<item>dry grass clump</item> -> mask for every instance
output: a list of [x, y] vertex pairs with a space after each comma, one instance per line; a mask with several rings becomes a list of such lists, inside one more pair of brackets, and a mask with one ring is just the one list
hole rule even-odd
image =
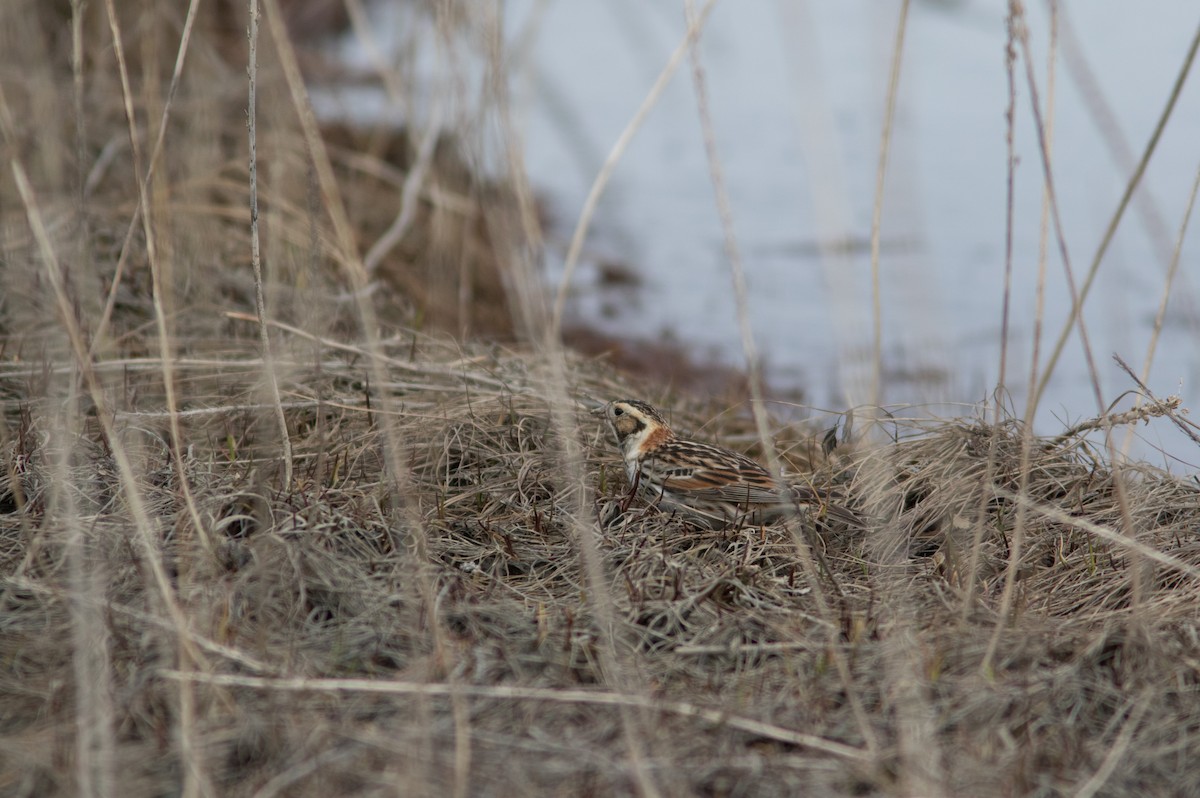
[[[587, 457], [583, 485], [567, 480], [534, 357], [470, 349], [409, 333], [384, 348], [395, 384], [368, 387], [359, 352], [324, 349], [318, 357], [305, 337], [283, 338], [296, 480], [284, 489], [281, 464], [252, 381], [237, 378], [239, 363], [255, 360], [250, 342], [188, 372], [190, 406], [183, 412], [187, 472], [208, 545], [189, 520], [149, 375], [128, 377], [134, 407], [117, 414], [120, 441], [139, 461], [139, 490], [153, 513], [157, 545], [185, 624], [171, 621], [134, 535], [109, 446], [89, 421], [68, 438], [50, 428], [56, 410], [24, 387], [43, 367], [5, 365], [7, 404], [2, 657], [4, 783], [36, 792], [72, 789], [82, 688], [73, 650], [83, 632], [104, 646], [111, 776], [132, 794], [156, 792], [195, 768], [223, 795], [282, 789], [294, 795], [407, 788], [432, 793], [468, 784], [472, 794], [627, 791], [638, 778], [621, 707], [630, 712], [649, 778], [673, 794], [921, 791], [921, 785], [977, 794], [1055, 792], [1102, 774], [1106, 793], [1135, 795], [1170, 783], [1199, 748], [1194, 590], [1199, 568], [1200, 491], [1149, 468], [1121, 471], [1137, 542], [1166, 556], [1155, 562], [1091, 527], [1123, 535], [1114, 472], [1080, 444], [1034, 440], [1012, 612], [999, 615], [1019, 504], [1021, 430], [1016, 424], [944, 423], [895, 444], [854, 453], [839, 478], [869, 522], [861, 528], [821, 528], [822, 567], [806, 569], [805, 536], [787, 525], [706, 532], [640, 504], [620, 513], [626, 485], [614, 452], [581, 402], [574, 416]], [[616, 626], [600, 625], [571, 516], [581, 490], [592, 515], [582, 520], [598, 547]], [[580, 396], [623, 396], [629, 389], [580, 361], [571, 379]], [[382, 424], [394, 424], [409, 466], [403, 495], [387, 473]], [[181, 750], [181, 687], [191, 685], [190, 751]], [[54, 469], [65, 468], [76, 506], [67, 512]], [[394, 418], [376, 411], [380, 391], [400, 399]], [[77, 617], [90, 612], [100, 627], [81, 631]], [[71, 572], [73, 557], [87, 566], [83, 585]]]
[[[864, 518], [856, 525], [806, 521], [708, 532], [629, 499], [617, 454], [588, 410], [592, 401], [640, 395], [671, 408], [679, 428], [750, 450], [747, 416], [631, 384], [599, 362], [568, 356], [545, 342], [506, 349], [414, 330], [421, 298], [411, 277], [361, 292], [349, 277], [360, 264], [340, 243], [290, 108], [264, 100], [261, 191], [270, 356], [260, 349], [247, 227], [241, 117], [213, 113], [234, 103], [227, 65], [201, 36], [177, 94], [167, 146], [141, 203], [105, 18], [93, 15], [82, 31], [89, 87], [82, 130], [75, 126], [68, 37], [47, 29], [45, 6], [26, 1], [7, 13], [0, 59], [31, 65], [25, 80], [4, 79], [0, 346], [0, 792], [16, 795], [425, 795], [1188, 794], [1200, 744], [1196, 584], [1200, 573], [1200, 493], [1194, 483], [1139, 465], [1114, 466], [1077, 436], [1033, 438], [1015, 421], [898, 422], [896, 441], [826, 447], [822, 430], [785, 426], [774, 442], [794, 468], [844, 497]], [[455, 222], [437, 192], [423, 194], [411, 244], [463, 237], [437, 257], [473, 257], [454, 292], [505, 260], [481, 256], [505, 239], [469, 209]], [[125, 44], [141, 53], [134, 89], [142, 132], [157, 130], [161, 18], [148, 15]], [[348, 172], [386, 176], [408, 164], [337, 160], [345, 184], [367, 186], [348, 206], [400, 201]], [[478, 203], [497, 195], [453, 172], [436, 184]], [[421, 269], [424, 246], [397, 249], [397, 262]], [[502, 297], [537, 291], [505, 271]], [[264, 69], [263, 84], [285, 97], [279, 76]], [[144, 7], [120, 3], [127, 24]]]

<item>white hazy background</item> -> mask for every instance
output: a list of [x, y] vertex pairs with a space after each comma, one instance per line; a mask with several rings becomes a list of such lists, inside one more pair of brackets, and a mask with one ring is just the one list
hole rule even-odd
[[[869, 241], [887, 89], [901, 4], [897, 0], [723, 1], [716, 5], [700, 39], [713, 123], [748, 281], [750, 315], [770, 386], [803, 389], [811, 405], [838, 410], [869, 401], [873, 325]], [[1008, 80], [1005, 2], [916, 0], [909, 11], [882, 213], [881, 287], [884, 404], [917, 403], [919, 414], [967, 412], [961, 404], [990, 400], [999, 378], [1006, 241]], [[626, 151], [602, 200], [572, 286], [571, 316], [616, 334], [682, 340], [701, 358], [743, 364], [730, 272], [705, 152], [691, 68], [686, 60]], [[529, 177], [551, 213], [548, 277], [557, 286], [565, 249], [592, 181], [685, 32], [684, 3], [637, 0], [526, 2], [505, 6], [513, 114], [523, 140]], [[1051, 5], [1034, 1], [1026, 8], [1040, 100], [1053, 121], [1053, 169], [1059, 209], [1076, 283], [1081, 284], [1174, 85], [1200, 21], [1196, 0], [1060, 2], [1055, 106], [1046, 109]], [[1110, 359], [1115, 352], [1141, 372], [1187, 202], [1200, 164], [1200, 76], [1190, 76], [1137, 193], [1102, 264], [1084, 311], [1106, 404], [1135, 386]], [[1017, 416], [1025, 412], [1033, 347], [1044, 179], [1023, 63], [1015, 64], [1015, 183], [1011, 304], [1005, 402]], [[1196, 405], [1200, 244], [1195, 231], [1187, 238], [1148, 383], [1157, 396], [1181, 393], [1185, 407]], [[1047, 433], [1100, 412], [1078, 335], [1068, 343], [1039, 408], [1038, 426]], [[1134, 453], [1176, 471], [1191, 470], [1200, 452], [1165, 419], [1140, 429]], [[1070, 293], [1052, 232], [1048, 248], [1041, 369], [1070, 314]], [[644, 282], [634, 291], [600, 285], [597, 262], [626, 263]], [[382, 4], [380, 30], [401, 24]]]

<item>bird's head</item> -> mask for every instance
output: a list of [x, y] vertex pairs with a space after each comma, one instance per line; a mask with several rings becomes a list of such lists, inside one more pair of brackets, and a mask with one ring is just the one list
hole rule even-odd
[[658, 410], [646, 402], [632, 399], [610, 401], [602, 410], [616, 443], [626, 458], [637, 457], [648, 445], [669, 439], [674, 435], [668, 423]]

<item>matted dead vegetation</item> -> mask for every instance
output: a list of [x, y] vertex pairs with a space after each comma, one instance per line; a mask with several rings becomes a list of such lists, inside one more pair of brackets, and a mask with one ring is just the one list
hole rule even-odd
[[[33, 59], [47, 40], [40, 10], [29, 2], [5, 30], [13, 64], [24, 52], [64, 103], [35, 115], [31, 83], [3, 83], [9, 112], [3, 161], [31, 171], [37, 207], [5, 171], [0, 190], [4, 226], [0, 446], [0, 792], [16, 795], [613, 795], [1200, 795], [1200, 634], [1200, 487], [1138, 463], [1117, 468], [1079, 434], [1034, 439], [1015, 420], [891, 421], [893, 439], [824, 448], [819, 430], [780, 426], [775, 444], [863, 515], [861, 526], [780, 524], [709, 532], [627, 499], [619, 458], [588, 411], [591, 400], [640, 395], [672, 408], [677, 426], [742, 446], [748, 416], [630, 382], [601, 362], [564, 355], [553, 347], [468, 343], [414, 329], [419, 299], [399, 281], [370, 294], [379, 327], [367, 327], [326, 217], [299, 198], [314, 189], [292, 121], [278, 121], [265, 201], [271, 358], [281, 401], [274, 403], [259, 342], [242, 193], [244, 161], [233, 134], [212, 149], [199, 116], [235, 101], [209, 88], [226, 66], [202, 60], [177, 100], [178, 136], [150, 193], [159, 261], [129, 227], [138, 203], [128, 150], [119, 145], [124, 119], [111, 105], [83, 130], [89, 190], [74, 193], [70, 151], [33, 148], [38, 135], [72, 141], [68, 58]], [[171, 430], [151, 267], [162, 267], [165, 328], [178, 406]], [[112, 68], [100, 16], [89, 31], [98, 84]], [[48, 242], [65, 278], [56, 285], [33, 211], [50, 220]], [[75, 325], [91, 347], [83, 368], [68, 331]], [[292, 481], [274, 414], [286, 420]]]
[[[583, 487], [564, 479], [547, 404], [538, 394], [536, 359], [516, 353], [472, 351], [410, 333], [385, 349], [395, 384], [368, 387], [358, 353], [322, 347], [303, 337], [284, 338], [296, 484], [281, 489], [279, 452], [256, 396], [257, 357], [251, 341], [187, 369], [186, 470], [208, 545], [190, 522], [171, 460], [154, 370], [123, 377], [136, 401], [116, 415], [121, 444], [139, 461], [139, 488], [155, 519], [156, 545], [185, 625], [172, 622], [133, 532], [109, 446], [90, 422], [70, 433], [53, 429], [58, 404], [28, 391], [45, 367], [5, 364], [6, 450], [3, 619], [5, 784], [35, 791], [72, 789], [80, 690], [75, 645], [94, 639], [106, 668], [113, 737], [105, 741], [119, 785], [137, 795], [180, 781], [179, 682], [195, 684], [191, 754], [216, 792], [241, 795], [272, 785], [296, 795], [402, 787], [436, 793], [466, 783], [477, 794], [627, 792], [637, 783], [621, 712], [630, 711], [649, 777], [672, 793], [892, 793], [923, 783], [975, 794], [1054, 792], [1083, 783], [1120, 758], [1103, 780], [1107, 793], [1142, 794], [1175, 782], [1200, 742], [1195, 590], [1200, 571], [1200, 490], [1149, 468], [1122, 472], [1138, 544], [1163, 556], [1157, 561], [1103, 535], [1123, 534], [1112, 471], [1078, 445], [1036, 441], [1014, 606], [1006, 624], [997, 613], [1014, 536], [1021, 442], [1017, 424], [945, 423], [848, 459], [839, 479], [861, 510], [888, 514], [862, 528], [823, 528], [825, 573], [807, 571], [795, 538], [785, 526], [703, 533], [649, 507], [613, 514], [625, 497], [620, 464], [581, 405], [576, 416], [587, 455]], [[616, 625], [599, 629], [570, 516], [578, 490], [585, 490]], [[408, 492], [398, 497], [387, 480], [376, 395], [399, 397], [394, 423], [408, 458]], [[571, 384], [587, 396], [630, 392], [593, 363], [577, 362]], [[74, 491], [74, 512], [65, 514], [55, 467]], [[606, 673], [598, 647], [609, 644], [618, 656]], [[82, 585], [71, 572], [72, 555], [87, 565]], [[993, 634], [997, 653], [982, 671]]]

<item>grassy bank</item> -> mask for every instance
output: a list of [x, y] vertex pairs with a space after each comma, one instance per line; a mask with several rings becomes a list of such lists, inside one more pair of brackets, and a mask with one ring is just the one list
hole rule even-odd
[[[594, 401], [635, 395], [669, 407], [679, 428], [745, 448], [756, 440], [748, 414], [643, 382], [561, 348], [548, 336], [536, 271], [525, 265], [536, 212], [516, 177], [483, 179], [471, 169], [479, 153], [457, 136], [424, 147], [422, 131], [308, 131], [288, 84], [286, 36], [263, 19], [257, 91], [259, 242], [252, 238], [241, 33], [203, 11], [195, 24], [136, 2], [117, 4], [127, 94], [105, 3], [89, 4], [73, 38], [70, 9], [26, 0], [3, 11], [0, 365], [0, 792], [16, 795], [797, 795], [1196, 795], [1200, 736], [1198, 605], [1200, 493], [1195, 481], [1115, 458], [1096, 442], [1120, 417], [1039, 438], [1013, 419], [891, 420], [875, 435], [823, 446], [820, 431], [775, 425], [773, 444], [815, 482], [843, 494], [864, 522], [702, 531], [628, 499], [619, 457], [587, 410]], [[192, 32], [177, 91], [169, 90], [182, 30]], [[260, 251], [265, 318], [258, 317], [254, 251]], [[1141, 419], [1175, 412], [1171, 404], [1151, 402]], [[395, 247], [373, 248], [401, 220]]]

